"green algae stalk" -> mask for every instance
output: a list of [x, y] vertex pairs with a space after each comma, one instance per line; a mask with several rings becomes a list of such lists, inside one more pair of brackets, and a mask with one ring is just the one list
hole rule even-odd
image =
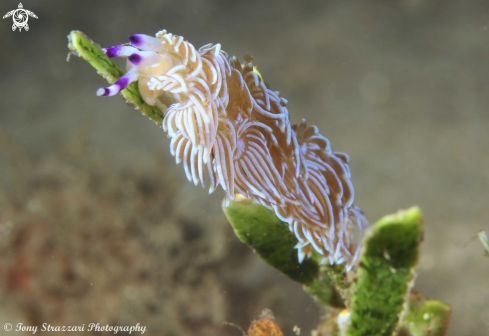
[[238, 238], [249, 246], [266, 262], [290, 278], [304, 285], [304, 289], [319, 301], [330, 306], [337, 307], [343, 307], [342, 300], [325, 271], [320, 271], [320, 266], [314, 258], [306, 259], [300, 264], [298, 260], [297, 251], [294, 247], [297, 243], [296, 237], [289, 229], [287, 224], [283, 222], [270, 210], [244, 197], [240, 197], [235, 201], [231, 201], [228, 207], [223, 204], [223, 210], [232, 226]]
[[364, 239], [364, 246], [359, 261], [358, 278], [353, 292], [350, 325], [347, 332], [347, 336], [392, 335], [398, 330], [398, 326], [407, 305], [405, 303], [413, 283], [419, 251], [419, 244], [422, 239], [423, 218], [419, 208], [414, 207], [405, 211], [401, 211], [396, 214], [384, 217], [369, 230]]
[[[98, 74], [105, 78], [111, 85], [126, 73], [124, 70], [110, 60], [101, 49], [99, 45], [95, 43], [83, 33], [79, 31], [72, 31], [68, 36], [70, 54], [68, 56], [68, 61], [71, 55], [77, 56], [84, 59], [96, 69]], [[143, 99], [139, 91], [137, 82], [130, 84], [127, 88], [121, 91], [122, 94], [128, 104], [133, 106], [159, 126], [161, 127], [164, 114], [159, 107], [148, 105]], [[166, 110], [163, 106], [162, 110]]]
[[402, 323], [402, 328], [399, 336], [442, 336], [446, 334], [450, 320], [451, 308], [446, 304], [437, 300], [428, 299], [423, 295], [419, 293], [412, 293], [409, 299], [409, 310]]
[[310, 295], [318, 302], [324, 304], [329, 307], [340, 308], [345, 308], [345, 300], [346, 298], [338, 288], [332, 279], [329, 275], [329, 266], [320, 266], [319, 272], [317, 277], [314, 281], [307, 285], [303, 286], [304, 291]]
[[297, 282], [307, 285], [312, 283], [317, 276], [319, 271], [319, 266], [316, 261], [309, 259], [305, 260], [302, 264], [298, 264], [297, 250], [294, 248], [297, 243], [297, 239], [289, 230], [286, 224], [278, 219], [273, 212], [258, 204], [257, 204], [246, 198], [240, 198], [236, 201], [231, 201], [228, 207], [223, 206], [223, 209], [236, 234], [239, 239], [247, 244], [266, 262]]

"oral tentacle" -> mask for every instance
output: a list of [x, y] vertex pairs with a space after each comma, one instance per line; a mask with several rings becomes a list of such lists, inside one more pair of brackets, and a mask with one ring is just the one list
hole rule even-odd
[[124, 89], [131, 83], [137, 80], [138, 78], [138, 72], [136, 68], [134, 68], [129, 71], [117, 81], [115, 83], [108, 87], [98, 89], [96, 93], [97, 96], [113, 96], [117, 94]]

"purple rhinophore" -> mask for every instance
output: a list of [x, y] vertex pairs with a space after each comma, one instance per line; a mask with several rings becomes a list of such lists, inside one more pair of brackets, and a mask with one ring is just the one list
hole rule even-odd
[[159, 62], [161, 60], [161, 56], [158, 53], [150, 51], [139, 51], [129, 55], [128, 60], [133, 64], [137, 66], [150, 66], [154, 64]]
[[112, 47], [110, 48], [106, 48], [102, 49], [105, 54], [110, 58], [117, 57], [117, 49], [121, 48], [119, 47]]
[[121, 77], [114, 85], [118, 85], [120, 87], [120, 91], [121, 90], [127, 87], [130, 83], [127, 77], [125, 76]]
[[138, 72], [136, 67], [135, 67], [130, 70], [123, 76], [113, 84], [108, 87], [98, 89], [96, 93], [97, 96], [111, 96], [115, 95], [124, 89], [131, 83], [137, 80], [138, 76]]
[[133, 35], [129, 35], [128, 37], [130, 41], [133, 46], [138, 47], [141, 45], [142, 41], [141, 34], [135, 34]]
[[108, 96], [110, 92], [111, 91], [107, 88], [101, 88], [97, 90], [96, 95], [99, 96]]
[[113, 96], [120, 92], [121, 90], [119, 85], [115, 84], [105, 88], [101, 88], [97, 90], [96, 95], [99, 96]]
[[131, 63], [135, 65], [139, 65], [140, 62], [141, 64], [142, 58], [139, 54], [136, 53], [129, 55], [128, 59]]
[[110, 58], [117, 57], [126, 57], [138, 51], [136, 48], [128, 46], [114, 46], [116, 47], [111, 47], [103, 49], [102, 49], [106, 55]]
[[143, 50], [151, 51], [155, 51], [156, 52], [161, 51], [163, 45], [162, 41], [157, 38], [143, 34], [135, 34], [133, 35], [129, 35], [128, 37], [132, 45]]

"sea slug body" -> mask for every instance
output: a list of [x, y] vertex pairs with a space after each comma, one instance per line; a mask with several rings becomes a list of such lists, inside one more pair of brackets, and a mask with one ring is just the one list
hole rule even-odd
[[206, 171], [210, 181], [210, 194], [219, 184], [224, 189], [226, 203], [241, 194], [274, 211], [279, 218], [288, 223], [298, 240], [297, 247], [299, 262], [312, 254], [313, 249], [323, 256], [323, 262], [347, 264], [347, 269], [351, 268], [358, 255], [361, 237], [367, 225], [361, 210], [353, 205], [354, 195], [347, 155], [332, 151], [329, 141], [319, 133], [315, 126], [307, 126], [304, 119], [299, 125], [292, 125], [289, 120], [287, 101], [276, 91], [271, 91], [253, 68], [251, 56], [246, 56], [243, 65], [234, 57], [230, 58], [221, 48], [220, 44], [204, 46], [197, 50], [181, 37], [160, 30], [155, 37], [140, 34], [128, 36], [132, 46], [123, 45], [104, 49], [107, 57], [127, 57], [127, 73], [110, 87], [98, 89], [97, 96], [114, 96], [132, 82], [137, 81], [142, 96], [149, 105], [163, 104], [169, 107], [161, 126], [171, 139], [170, 149], [178, 164], [182, 161], [187, 178], [196, 185], [205, 183]]

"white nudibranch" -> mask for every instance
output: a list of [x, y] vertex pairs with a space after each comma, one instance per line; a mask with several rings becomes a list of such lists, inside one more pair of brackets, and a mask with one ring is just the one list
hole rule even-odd
[[300, 263], [314, 251], [323, 256], [322, 262], [335, 263], [346, 263], [349, 271], [358, 255], [362, 236], [368, 224], [359, 208], [353, 205], [354, 195], [347, 155], [332, 151], [329, 141], [319, 133], [315, 126], [307, 126], [305, 119], [298, 125], [290, 124], [286, 100], [276, 91], [271, 91], [253, 67], [251, 56], [246, 56], [243, 65], [234, 57], [229, 58], [219, 45], [208, 44], [197, 50], [181, 37], [162, 31], [154, 37], [138, 34], [129, 36], [131, 46], [124, 45], [103, 49], [108, 57], [123, 57], [127, 59], [127, 73], [112, 85], [97, 91], [98, 96], [113, 96], [137, 80], [142, 97], [150, 105], [161, 103], [169, 107], [162, 126], [170, 138], [170, 149], [178, 164], [182, 161], [188, 181], [204, 186], [206, 175], [210, 180], [210, 194], [219, 184], [224, 189], [226, 205], [240, 194], [274, 211], [279, 218], [287, 223], [298, 239], [297, 249]]

